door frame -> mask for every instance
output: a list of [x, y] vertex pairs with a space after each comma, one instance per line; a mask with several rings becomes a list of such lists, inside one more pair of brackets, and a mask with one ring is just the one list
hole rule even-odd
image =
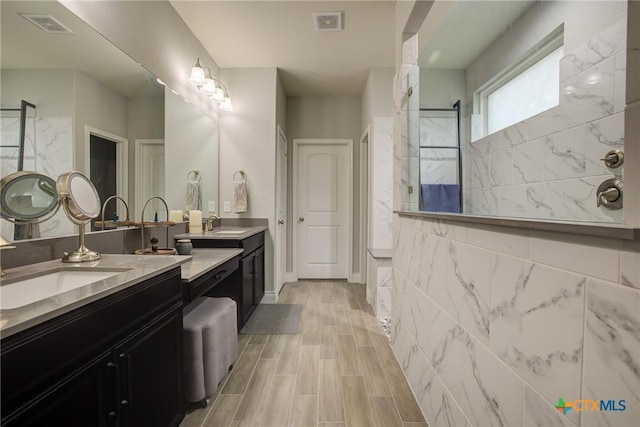
[[371, 166], [370, 162], [371, 154], [370, 127], [368, 124], [360, 139], [360, 229], [360, 252], [359, 256], [360, 262], [360, 272], [359, 283], [365, 284], [367, 279], [367, 255], [369, 239], [370, 221], [371, 221], [369, 201], [371, 200], [370, 187], [370, 172]]
[[[128, 161], [129, 139], [89, 126], [85, 125], [85, 173], [88, 179], [91, 175], [90, 166], [90, 136], [94, 135], [113, 142], [116, 144], [116, 175], [117, 179], [116, 186], [118, 196], [123, 198], [129, 204], [128, 192], [129, 176], [129, 166]], [[122, 218], [124, 214], [123, 205], [116, 203], [118, 215]]]
[[[276, 156], [279, 156], [279, 148], [280, 137], [284, 142], [284, 162], [283, 166], [285, 171], [284, 188], [285, 205], [284, 208], [284, 239], [279, 239], [278, 220], [278, 194], [281, 190], [278, 186], [278, 170], [276, 170], [275, 184], [276, 188], [275, 208], [274, 213], [275, 222], [274, 239], [275, 243], [274, 248], [274, 287], [273, 296], [270, 291], [266, 291], [263, 300], [264, 303], [272, 302], [276, 303], [278, 299], [280, 291], [287, 280], [288, 276], [286, 265], [287, 252], [286, 248], [287, 242], [287, 229], [288, 225], [287, 210], [288, 198], [287, 189], [288, 175], [287, 177], [288, 140], [281, 126], [277, 124], [276, 147]], [[285, 245], [284, 256], [285, 270], [282, 279], [283, 283], [278, 283], [279, 279], [278, 273], [280, 265], [283, 261], [280, 257], [281, 250], [280, 245]]]
[[135, 163], [136, 167], [135, 174], [135, 201], [134, 212], [135, 218], [140, 216], [142, 212], [143, 206], [146, 201], [141, 200], [140, 196], [142, 193], [142, 175], [144, 163], [142, 156], [142, 150], [144, 145], [165, 145], [165, 139], [135, 139]]
[[[353, 196], [353, 139], [293, 139], [293, 177], [292, 204], [293, 212], [292, 221], [297, 221], [298, 215], [298, 202], [297, 198], [298, 190], [298, 147], [302, 145], [344, 145], [348, 146], [349, 156], [349, 164], [348, 207], [348, 223], [347, 225], [349, 234], [348, 245], [348, 258], [347, 279], [350, 280], [353, 275], [353, 253]], [[298, 237], [297, 226], [294, 226], [292, 242], [293, 264], [292, 269], [295, 280], [298, 280], [298, 260], [297, 241]]]

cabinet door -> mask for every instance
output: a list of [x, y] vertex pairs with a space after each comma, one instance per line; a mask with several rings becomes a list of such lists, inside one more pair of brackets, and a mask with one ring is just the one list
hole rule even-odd
[[246, 323], [253, 310], [254, 306], [253, 287], [254, 255], [252, 254], [241, 260], [242, 274], [241, 298], [242, 304], [241, 311], [243, 320], [242, 324]]
[[3, 414], [2, 426], [36, 426], [55, 425], [75, 427], [98, 427], [115, 425], [117, 416], [116, 383], [117, 379], [116, 366], [112, 361], [111, 353], [106, 353], [77, 371], [60, 383], [36, 397], [25, 405], [27, 409], [11, 414]]
[[182, 358], [183, 333], [182, 310], [178, 309], [157, 319], [119, 345], [115, 349], [119, 372], [119, 409], [121, 426], [144, 427], [161, 427], [178, 425], [184, 416], [182, 388], [183, 363]]
[[255, 252], [254, 263], [254, 272], [253, 293], [254, 305], [258, 305], [262, 299], [265, 293], [265, 276], [264, 253], [264, 249], [262, 248]]

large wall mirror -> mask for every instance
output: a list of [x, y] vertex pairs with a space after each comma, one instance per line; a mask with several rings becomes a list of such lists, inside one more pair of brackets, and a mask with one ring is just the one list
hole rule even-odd
[[[410, 150], [417, 157], [411, 179], [419, 195], [413, 209], [492, 216], [617, 223], [622, 222], [623, 209], [615, 209], [619, 189], [610, 187], [623, 180], [624, 164], [603, 161], [609, 156], [611, 160], [624, 150], [624, 129], [627, 2], [508, 1], [455, 2], [435, 2], [421, 30], [418, 64], [420, 68], [420, 110], [414, 118], [420, 128]], [[458, 100], [460, 108], [458, 121], [455, 105]]]
[[[19, 114], [12, 110], [20, 107], [22, 99], [35, 106], [26, 119], [25, 147], [23, 157], [23, 169], [36, 171], [54, 179], [62, 173], [75, 170], [85, 173], [97, 188], [102, 204], [109, 196], [116, 195], [125, 199], [132, 217], [138, 220], [145, 200], [152, 196], [166, 196], [166, 183], [179, 180], [183, 192], [186, 185], [186, 171], [165, 170], [165, 133], [180, 134], [182, 124], [174, 119], [165, 124], [165, 87], [150, 73], [62, 5], [54, 1], [29, 2], [19, 1], [1, 1], [2, 47], [0, 60], [2, 89], [0, 102], [2, 107], [1, 125], [0, 174], [4, 176], [17, 171], [20, 155], [15, 146], [20, 145]], [[54, 237], [78, 232], [75, 228], [60, 211], [55, 217], [39, 225], [37, 237]], [[213, 177], [206, 184], [212, 188], [206, 199], [217, 201], [217, 125], [210, 150], [215, 150], [215, 163], [209, 163], [207, 173]], [[123, 218], [126, 211], [119, 199], [113, 199], [105, 209], [106, 219]], [[0, 221], [2, 236], [9, 241], [19, 238], [9, 221]], [[156, 207], [160, 218], [164, 217], [164, 207], [159, 205], [145, 211], [145, 219], [153, 220]], [[176, 195], [170, 209], [183, 209], [183, 200]], [[179, 173], [184, 177], [172, 179], [166, 174], [174, 172]], [[193, 110], [192, 106], [183, 102], [181, 108]]]

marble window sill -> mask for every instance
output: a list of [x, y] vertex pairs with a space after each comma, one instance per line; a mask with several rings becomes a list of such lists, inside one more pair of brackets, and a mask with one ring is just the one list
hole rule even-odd
[[587, 222], [557, 221], [550, 221], [531, 219], [518, 218], [496, 217], [487, 216], [416, 211], [405, 211], [399, 210], [393, 212], [403, 217], [427, 218], [458, 222], [492, 225], [524, 229], [559, 232], [564, 233], [632, 240], [640, 240], [640, 228], [618, 224], [597, 223]]

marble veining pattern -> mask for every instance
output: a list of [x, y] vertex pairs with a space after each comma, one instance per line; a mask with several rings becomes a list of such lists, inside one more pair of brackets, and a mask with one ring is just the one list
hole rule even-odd
[[[582, 348], [585, 278], [580, 276], [503, 255], [497, 255], [494, 260], [492, 279], [491, 322], [490, 348], [525, 380], [539, 391], [550, 403], [563, 396], [579, 396], [582, 360]], [[569, 417], [576, 422], [577, 413]], [[555, 334], [559, 327], [562, 333]]]
[[621, 175], [623, 168], [611, 169], [607, 168], [602, 160], [609, 151], [615, 149], [624, 150], [624, 113], [619, 113], [587, 124], [586, 131], [586, 176], [590, 176], [610, 174]]
[[463, 337], [464, 342], [461, 367], [461, 382], [451, 388], [452, 394], [460, 404], [463, 411], [469, 419], [472, 425], [485, 426], [498, 426], [507, 427], [521, 424], [522, 418], [522, 403], [524, 395], [524, 382], [496, 357], [466, 333]]
[[582, 414], [582, 426], [629, 426], [637, 423], [640, 418], [640, 291], [593, 279], [587, 282], [587, 312], [585, 339], [585, 364], [582, 397], [586, 399], [626, 400], [626, 410], [622, 412], [586, 412]]
[[551, 426], [564, 427], [576, 427], [576, 424], [573, 423], [553, 406], [539, 395], [530, 387], [525, 385], [524, 418], [524, 425], [528, 427], [547, 427]]

